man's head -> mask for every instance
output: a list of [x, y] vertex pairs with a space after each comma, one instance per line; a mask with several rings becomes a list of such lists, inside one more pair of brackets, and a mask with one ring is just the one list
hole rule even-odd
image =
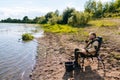
[[96, 38], [96, 33], [92, 32], [90, 32], [89, 35], [89, 39], [91, 40], [95, 38]]

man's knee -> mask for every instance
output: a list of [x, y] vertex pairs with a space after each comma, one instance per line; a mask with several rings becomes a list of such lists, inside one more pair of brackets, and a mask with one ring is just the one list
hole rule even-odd
[[77, 47], [74, 51], [74, 55], [77, 56], [78, 55], [79, 49]]
[[75, 53], [79, 51], [78, 47], [77, 49], [76, 47], [74, 51]]

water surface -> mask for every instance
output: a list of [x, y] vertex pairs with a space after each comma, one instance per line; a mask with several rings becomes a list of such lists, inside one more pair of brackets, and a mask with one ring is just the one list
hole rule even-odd
[[38, 29], [38, 27], [34, 25], [28, 24], [14, 24], [4, 23], [0, 23], [0, 80], [30, 80], [29, 78], [29, 74], [30, 74], [35, 63], [35, 57], [37, 54], [37, 43], [34, 41], [27, 42], [23, 42], [21, 39], [21, 35], [24, 33], [31, 33], [36, 36], [34, 37], [38, 37], [42, 36], [42, 31], [37, 31]]

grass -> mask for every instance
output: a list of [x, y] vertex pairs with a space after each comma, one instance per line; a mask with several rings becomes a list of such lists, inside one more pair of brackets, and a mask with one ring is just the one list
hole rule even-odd
[[120, 54], [111, 53], [111, 54], [116, 60], [120, 60]]
[[44, 31], [46, 32], [59, 33], [65, 34], [63, 33], [67, 34], [71, 33], [69, 34], [73, 35], [71, 39], [69, 40], [80, 41], [81, 42], [85, 40], [87, 37], [89, 33], [88, 32], [83, 29], [85, 28], [79, 28], [67, 25], [62, 25], [58, 24], [52, 25], [48, 24], [45, 24], [41, 25]]
[[120, 55], [114, 55], [114, 57], [115, 59], [120, 60]]
[[85, 31], [85, 29], [84, 28], [80, 28], [77, 30], [79, 31], [73, 34], [74, 35], [72, 39], [79, 42], [80, 41], [81, 42], [85, 41], [88, 37], [89, 32]]
[[[69, 34], [68, 33], [72, 34], [73, 37], [71, 39], [75, 41], [81, 41], [81, 42], [85, 40], [86, 39], [87, 39], [89, 32], [95, 32], [99, 35], [104, 37], [104, 42], [108, 41], [112, 33], [113, 34], [114, 34], [113, 29], [114, 31], [118, 30], [118, 25], [120, 25], [111, 18], [112, 19], [110, 19], [105, 19], [107, 18], [103, 19], [93, 20], [88, 23], [89, 24], [83, 27], [75, 27], [67, 25], [63, 25], [57, 24], [53, 25], [49, 24], [43, 24], [41, 25], [44, 31], [46, 32], [59, 33], [63, 33], [61, 34], [65, 33]], [[120, 33], [117, 32], [117, 34], [120, 34]]]
[[96, 27], [107, 27], [105, 28], [112, 27], [116, 27], [117, 25], [118, 24], [114, 22], [106, 19], [101, 19], [99, 20], [93, 20], [89, 22], [89, 25]]
[[118, 32], [118, 35], [120, 35], [120, 32]]
[[22, 34], [22, 40], [25, 41], [29, 41], [34, 39], [34, 36], [30, 35], [32, 34], [26, 33], [24, 34]]
[[56, 24], [54, 25], [48, 24], [44, 24], [42, 25], [41, 25], [45, 32], [59, 33], [74, 33], [78, 31], [77, 28], [71, 27], [73, 26], [65, 25]]
[[[85, 28], [83, 27], [80, 28], [79, 26], [79, 28], [67, 25], [63, 25], [57, 24], [53, 25], [49, 24], [43, 24], [41, 25], [45, 32], [59, 33], [78, 33], [76, 34], [80, 33], [80, 36], [82, 32], [82, 35], [85, 34], [86, 37], [86, 32], [84, 33], [84, 31], [80, 29], [84, 28], [83, 29]], [[101, 28], [108, 28], [106, 29], [111, 28], [109, 29], [113, 28], [111, 29], [115, 28], [115, 30], [118, 25], [118, 23], [114, 22], [110, 19], [99, 19], [97, 20], [93, 20], [88, 23], [89, 27], [96, 28], [94, 27]]]

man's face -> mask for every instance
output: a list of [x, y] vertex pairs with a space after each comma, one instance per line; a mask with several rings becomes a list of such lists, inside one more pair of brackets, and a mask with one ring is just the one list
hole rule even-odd
[[90, 36], [89, 34], [89, 39], [91, 40], [95, 38], [95, 36], [91, 34]]

